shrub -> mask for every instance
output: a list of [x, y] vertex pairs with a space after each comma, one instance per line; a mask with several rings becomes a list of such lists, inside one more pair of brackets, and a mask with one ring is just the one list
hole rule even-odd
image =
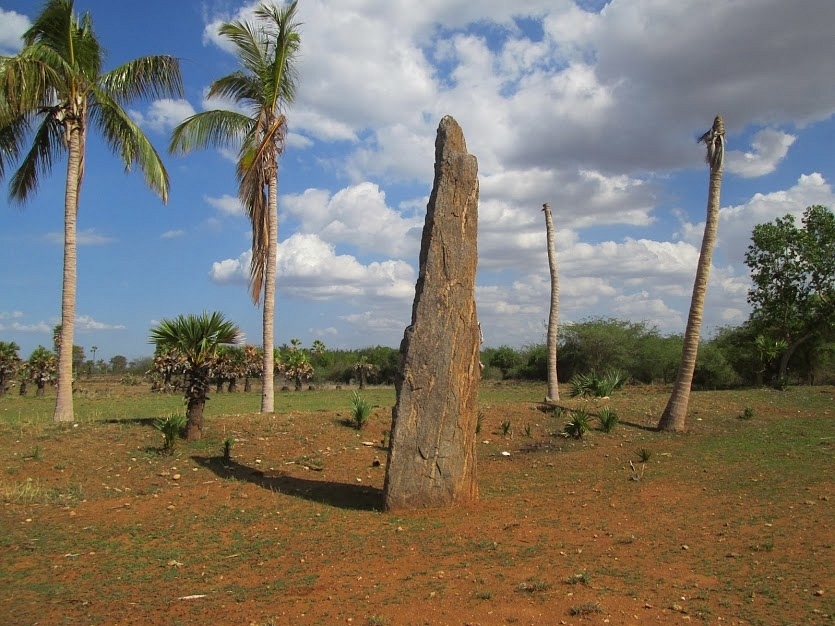
[[186, 425], [186, 416], [181, 414], [172, 414], [165, 418], [157, 418], [154, 423], [154, 427], [162, 433], [163, 437], [163, 451], [170, 453], [174, 450], [177, 440], [181, 437]]
[[622, 387], [626, 380], [626, 376], [619, 370], [616, 369], [607, 371], [602, 377], [593, 371], [589, 374], [576, 374], [570, 381], [571, 388], [570, 395], [573, 397], [584, 397], [588, 396], [601, 397], [608, 397], [616, 390]]
[[619, 422], [619, 418], [616, 411], [607, 406], [602, 408], [599, 413], [598, 417], [602, 430], [607, 433], [612, 432]]
[[565, 425], [563, 430], [564, 434], [572, 438], [581, 439], [589, 429], [588, 420], [588, 412], [584, 409], [572, 409], [570, 420]]
[[359, 393], [356, 390], [353, 394], [351, 404], [351, 416], [355, 426], [358, 430], [363, 428], [366, 424], [370, 416], [372, 407], [369, 402], [361, 397]]

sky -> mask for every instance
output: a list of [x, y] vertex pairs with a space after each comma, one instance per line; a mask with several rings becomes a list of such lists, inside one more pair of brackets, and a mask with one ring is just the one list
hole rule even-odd
[[[423, 224], [434, 171], [434, 143], [439, 120], [450, 114], [462, 127], [469, 152], [478, 159], [480, 189], [476, 301], [486, 346], [544, 344], [550, 294], [543, 202], [552, 206], [559, 268], [561, 325], [601, 317], [643, 322], [666, 335], [684, 332], [705, 220], [708, 177], [704, 146], [695, 141], [721, 112], [726, 122], [727, 148], [719, 225], [701, 335], [747, 320], [749, 276], [744, 258], [754, 226], [817, 203], [834, 208], [835, 3], [830, 0], [734, 0], [525, 0], [299, 0], [301, 42], [297, 99], [287, 110], [289, 136], [280, 163], [276, 343], [323, 341], [328, 348], [397, 347], [411, 316]], [[78, 283], [75, 343], [98, 358], [150, 356], [149, 329], [165, 317], [219, 310], [240, 326], [248, 343], [261, 343], [261, 313], [248, 296], [250, 225], [238, 202], [233, 150], [204, 150], [177, 157], [166, 153], [171, 129], [192, 113], [224, 106], [205, 97], [210, 82], [237, 69], [236, 59], [216, 30], [223, 22], [252, 19], [254, 3], [226, 0], [75, 0], [76, 12], [89, 12], [107, 54], [105, 70], [143, 55], [170, 54], [181, 59], [185, 98], [136, 103], [128, 108], [162, 155], [172, 182], [167, 206], [145, 186], [140, 172], [127, 172], [94, 134], [89, 141], [78, 219]], [[24, 359], [39, 345], [52, 347], [52, 329], [60, 320], [65, 160], [57, 163], [26, 206], [9, 203], [7, 174], [0, 197], [0, 341], [16, 341]], [[43, 4], [35, 0], [0, 0], [0, 54], [16, 54], [23, 33]]]

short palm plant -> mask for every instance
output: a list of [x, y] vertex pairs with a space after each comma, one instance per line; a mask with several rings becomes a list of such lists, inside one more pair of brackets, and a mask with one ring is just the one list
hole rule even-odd
[[362, 429], [366, 424], [371, 414], [371, 406], [369, 402], [361, 397], [359, 393], [355, 391], [353, 394], [351, 404], [351, 415], [357, 429]]
[[612, 432], [619, 422], [619, 418], [615, 410], [607, 406], [601, 409], [598, 415], [598, 419], [602, 430], [607, 433]]
[[154, 423], [154, 427], [162, 433], [163, 437], [163, 451], [169, 454], [171, 454], [176, 446], [176, 443], [186, 425], [186, 420], [185, 416], [179, 413], [175, 413], [166, 418], [157, 418]]
[[181, 315], [172, 320], [164, 319], [150, 331], [150, 340], [160, 350], [175, 349], [185, 358], [187, 369], [185, 395], [187, 406], [187, 416], [186, 437], [189, 442], [202, 438], [204, 406], [208, 396], [212, 368], [219, 346], [226, 344], [237, 344], [240, 340], [240, 331], [234, 323], [225, 319], [220, 312], [205, 313], [201, 315]]
[[571, 412], [569, 421], [565, 424], [563, 432], [564, 432], [566, 436], [576, 439], [582, 439], [585, 433], [589, 431], [588, 412], [584, 409], [581, 408], [572, 410]]

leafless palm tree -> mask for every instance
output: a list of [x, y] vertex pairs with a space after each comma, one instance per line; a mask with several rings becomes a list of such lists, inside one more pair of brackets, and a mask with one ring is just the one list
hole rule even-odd
[[717, 115], [710, 130], [703, 134], [698, 141], [706, 144], [706, 161], [710, 168], [709, 186], [705, 227], [685, 333], [682, 355], [673, 391], [658, 425], [658, 430], [673, 431], [684, 431], [690, 394], [696, 363], [700, 339], [700, 331], [713, 251], [717, 234], [725, 145], [725, 129], [722, 117]]
[[559, 392], [557, 368], [558, 313], [559, 303], [559, 282], [554, 229], [551, 208], [549, 204], [545, 203], [542, 208], [545, 216], [551, 289], [549, 316], [547, 335], [547, 350], [548, 354], [547, 363], [548, 393], [545, 402], [555, 402], [559, 400]]

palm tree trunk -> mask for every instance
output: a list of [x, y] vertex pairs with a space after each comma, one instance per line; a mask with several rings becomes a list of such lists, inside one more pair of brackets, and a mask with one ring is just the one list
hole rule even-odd
[[549, 267], [551, 283], [551, 295], [547, 336], [547, 366], [548, 392], [546, 401], [559, 402], [559, 392], [557, 366], [558, 316], [559, 298], [559, 283], [554, 230], [550, 205], [546, 203], [542, 205], [545, 214]]
[[264, 351], [261, 413], [274, 413], [274, 328], [275, 306], [277, 250], [278, 229], [277, 210], [277, 172], [269, 179], [269, 192], [268, 227], [269, 231], [267, 257], [265, 265], [264, 288], [263, 329], [263, 345]]
[[[693, 377], [695, 369], [700, 339], [700, 331], [713, 251], [717, 235], [721, 187], [723, 172], [723, 158], [721, 157], [711, 160], [706, 222], [693, 290], [687, 324], [685, 332], [682, 356], [672, 394], [658, 424], [658, 429], [665, 431], [684, 431]], [[719, 149], [724, 150], [723, 144]]]
[[74, 323], [75, 317], [77, 268], [77, 214], [80, 190], [83, 175], [84, 139], [85, 129], [80, 123], [67, 125], [68, 145], [68, 161], [65, 194], [64, 255], [63, 264], [61, 327], [61, 337], [58, 358], [57, 387], [57, 397], [53, 420], [59, 422], [74, 422], [73, 398], [72, 394], [73, 376], [72, 368], [73, 362]]

